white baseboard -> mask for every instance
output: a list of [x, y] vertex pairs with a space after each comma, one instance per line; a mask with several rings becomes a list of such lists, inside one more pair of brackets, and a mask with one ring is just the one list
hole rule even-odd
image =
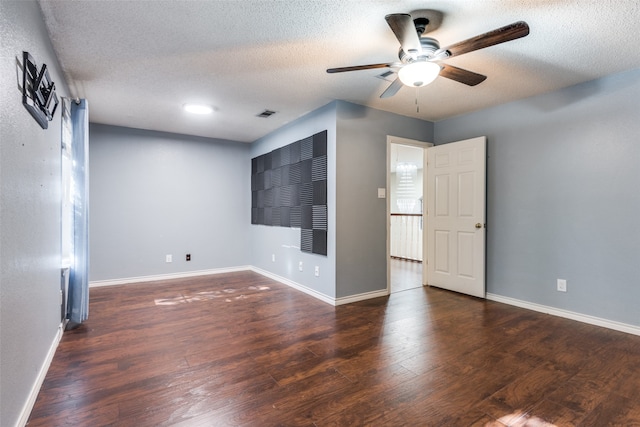
[[635, 335], [640, 335], [640, 326], [632, 325], [588, 315], [570, 311], [542, 305], [499, 295], [487, 293], [486, 299], [511, 305], [539, 312], [569, 319], [589, 324], [603, 327]]
[[371, 292], [343, 297], [337, 298], [333, 298], [293, 281], [256, 267], [251, 267], [251, 270], [266, 277], [267, 277], [307, 294], [329, 304], [336, 306], [350, 303], [365, 300], [381, 297], [390, 295], [389, 294], [388, 290], [373, 291]]
[[261, 269], [257, 267], [251, 266], [250, 269], [255, 272], [271, 279], [279, 282], [300, 291], [316, 298], [331, 305], [335, 305], [335, 299], [328, 296], [303, 285], [265, 270]]
[[208, 275], [228, 273], [234, 272], [251, 270], [251, 266], [239, 266], [235, 267], [223, 268], [176, 273], [135, 277], [116, 279], [92, 281], [89, 284], [90, 287], [96, 287], [120, 285], [166, 280], [178, 279]]
[[335, 306], [366, 300], [375, 298], [384, 297], [389, 295], [389, 291], [386, 289], [383, 290], [375, 291], [359, 294], [342, 297], [335, 299]]
[[61, 323], [58, 328], [57, 332], [51, 344], [48, 352], [30, 392], [28, 398], [23, 407], [16, 426], [24, 427], [28, 421], [40, 390], [51, 364], [57, 348], [63, 336], [64, 325]]

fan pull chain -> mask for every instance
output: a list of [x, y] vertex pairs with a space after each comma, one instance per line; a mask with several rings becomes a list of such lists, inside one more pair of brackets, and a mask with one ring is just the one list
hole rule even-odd
[[418, 94], [418, 87], [416, 87], [415, 99], [416, 109], [417, 113], [419, 113], [419, 109]]

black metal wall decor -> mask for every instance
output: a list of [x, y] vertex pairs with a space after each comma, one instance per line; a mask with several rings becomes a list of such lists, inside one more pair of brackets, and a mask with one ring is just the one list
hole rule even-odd
[[300, 250], [304, 252], [327, 255], [327, 132], [326, 130], [252, 159], [252, 179], [251, 183], [252, 197], [252, 224], [300, 228], [301, 232]]
[[52, 120], [58, 105], [59, 101], [55, 91], [55, 84], [51, 79], [46, 64], [43, 64], [39, 71], [34, 59], [26, 50], [23, 54], [22, 73], [23, 71], [22, 88], [22, 102], [25, 107], [44, 130], [48, 128], [48, 121]]

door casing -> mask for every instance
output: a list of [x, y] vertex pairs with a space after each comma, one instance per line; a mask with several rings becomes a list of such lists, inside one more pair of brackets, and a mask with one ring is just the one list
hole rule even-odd
[[[386, 236], [387, 284], [387, 292], [390, 293], [391, 276], [390, 265], [390, 238], [391, 240], [390, 229], [391, 199], [390, 194], [391, 182], [391, 144], [397, 144], [417, 147], [423, 149], [423, 195], [426, 190], [426, 158], [427, 148], [434, 146], [434, 144], [429, 142], [416, 140], [388, 135], [387, 138], [387, 155], [386, 166], [387, 170], [386, 179]], [[426, 284], [427, 276], [426, 263], [422, 262], [422, 284]], [[423, 260], [427, 256], [425, 239], [423, 237]], [[424, 226], [422, 230], [427, 230]]]

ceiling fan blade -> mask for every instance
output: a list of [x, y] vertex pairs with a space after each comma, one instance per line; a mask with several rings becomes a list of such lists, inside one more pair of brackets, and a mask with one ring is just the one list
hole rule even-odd
[[445, 64], [439, 64], [442, 68], [439, 75], [461, 83], [465, 84], [469, 86], [474, 86], [484, 81], [487, 77], [483, 75], [463, 69], [451, 65]]
[[333, 68], [330, 68], [325, 71], [328, 73], [335, 73], [353, 71], [364, 70], [368, 69], [385, 68], [395, 66], [398, 64], [394, 63], [379, 63], [377, 64], [373, 64], [353, 66]]
[[470, 52], [523, 37], [529, 34], [529, 27], [527, 23], [523, 21], [519, 21], [514, 23], [474, 37], [454, 44], [440, 49], [435, 52], [435, 58], [442, 59], [449, 57], [458, 56]]
[[380, 98], [387, 98], [391, 97], [396, 94], [403, 85], [399, 78], [396, 78], [387, 88], [380, 96]]
[[408, 14], [390, 14], [385, 17], [385, 19], [399, 41], [404, 52], [414, 58], [418, 56], [422, 49], [419, 37], [414, 23], [412, 17]]

